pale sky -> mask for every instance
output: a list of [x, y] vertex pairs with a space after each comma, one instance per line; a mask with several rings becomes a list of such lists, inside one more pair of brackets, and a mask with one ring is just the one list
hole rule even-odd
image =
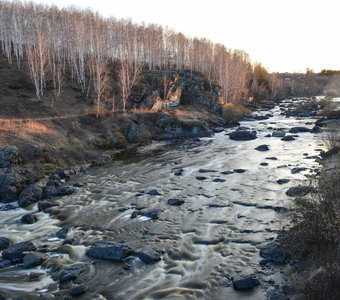
[[244, 50], [249, 54], [252, 60], [260, 62], [271, 71], [288, 72], [303, 71], [307, 68], [311, 68], [318, 72], [322, 69], [340, 69], [340, 0], [200, 0], [105, 0], [35, 0], [33, 1], [48, 4], [53, 3], [61, 7], [73, 5], [82, 8], [91, 8], [105, 16], [113, 16], [117, 18], [129, 18], [135, 22], [156, 23], [193, 37], [204, 37], [216, 42], [224, 44], [230, 48]]

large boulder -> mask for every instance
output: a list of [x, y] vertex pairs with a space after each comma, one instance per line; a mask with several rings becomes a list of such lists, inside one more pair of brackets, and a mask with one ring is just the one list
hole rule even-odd
[[289, 188], [286, 192], [286, 195], [290, 197], [299, 197], [304, 196], [314, 191], [315, 189], [313, 187], [307, 186], [295, 186], [297, 187], [293, 187]]
[[45, 253], [36, 252], [32, 252], [28, 254], [26, 254], [23, 258], [24, 268], [33, 268], [38, 266], [42, 264], [48, 257]]
[[41, 187], [36, 184], [30, 184], [21, 192], [18, 198], [18, 203], [20, 207], [26, 207], [32, 204], [37, 202], [42, 199], [42, 197], [43, 191]]
[[250, 290], [256, 287], [260, 284], [258, 280], [254, 275], [241, 275], [239, 276], [234, 278], [232, 284], [233, 282], [233, 288], [236, 290], [244, 291], [246, 290]]
[[48, 199], [50, 199], [54, 197], [61, 196], [70, 195], [76, 192], [77, 190], [78, 189], [72, 186], [65, 186], [57, 187], [52, 185], [50, 186], [46, 186], [43, 190], [43, 196]]
[[90, 247], [86, 252], [86, 254], [88, 257], [106, 260], [117, 261], [122, 261], [128, 257], [134, 254], [134, 252], [128, 247], [124, 245], [111, 243], [109, 242], [104, 242], [106, 243], [99, 244], [95, 246]]
[[283, 264], [287, 262], [288, 258], [288, 256], [283, 252], [282, 248], [278, 242], [273, 242], [266, 245], [260, 249], [260, 256], [267, 262], [269, 262], [279, 264]]
[[25, 224], [34, 224], [38, 220], [36, 216], [32, 214], [25, 214], [27, 215], [23, 215], [21, 218], [21, 222]]
[[161, 259], [160, 255], [156, 252], [152, 251], [141, 251], [143, 252], [138, 253], [138, 257], [145, 263], [149, 264], [153, 264], [161, 260]]
[[257, 138], [256, 133], [255, 131], [249, 132], [251, 131], [241, 130], [237, 130], [235, 131], [230, 133], [229, 136], [230, 139], [240, 141], [253, 140]]
[[2, 252], [2, 257], [5, 259], [11, 260], [13, 262], [17, 262], [21, 261], [26, 254], [28, 252], [35, 251], [36, 249], [35, 245], [31, 242], [22, 242], [13, 245], [9, 247]]
[[0, 168], [6, 168], [11, 166], [20, 162], [20, 156], [18, 150], [16, 146], [7, 146], [9, 147], [1, 148], [0, 151]]
[[0, 168], [0, 202], [9, 202], [17, 200], [17, 196], [20, 191], [26, 184], [26, 178], [16, 173], [16, 171], [12, 168]]
[[2, 237], [0, 237], [0, 251], [8, 248], [9, 246], [10, 248], [11, 242], [8, 238]]
[[79, 277], [81, 273], [83, 273], [87, 268], [85, 264], [74, 264], [76, 265], [69, 266], [64, 269], [60, 275], [59, 279], [59, 283], [62, 284], [71, 281], [75, 280]]

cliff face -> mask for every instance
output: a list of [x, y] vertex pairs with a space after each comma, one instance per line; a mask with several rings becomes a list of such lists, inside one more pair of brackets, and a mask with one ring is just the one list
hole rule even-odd
[[219, 101], [221, 93], [219, 86], [209, 81], [202, 73], [186, 71], [149, 71], [145, 70], [142, 74], [140, 82], [134, 88], [131, 97], [131, 107], [144, 108], [151, 109], [158, 100], [158, 105], [153, 109], [168, 107], [174, 107], [178, 105], [190, 105], [199, 107], [210, 110], [219, 115], [223, 114]]

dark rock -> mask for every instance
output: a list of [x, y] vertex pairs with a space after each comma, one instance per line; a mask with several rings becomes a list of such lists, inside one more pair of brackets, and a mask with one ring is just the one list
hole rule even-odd
[[147, 217], [153, 220], [159, 219], [158, 218], [159, 210], [155, 208], [153, 209], [151, 209], [143, 213], [142, 216]]
[[74, 187], [78, 187], [79, 188], [84, 186], [84, 184], [82, 183], [74, 183], [73, 185]]
[[268, 145], [264, 145], [266, 144], [262, 145], [261, 145], [255, 148], [255, 150], [263, 152], [265, 151], [269, 151], [269, 149]]
[[228, 128], [235, 127], [239, 126], [240, 124], [239, 122], [235, 120], [230, 120], [232, 121], [227, 122], [225, 126]]
[[171, 199], [168, 199], [167, 203], [170, 205], [175, 206], [182, 206], [180, 205], [184, 204], [184, 200], [175, 198]]
[[18, 174], [14, 169], [10, 168], [0, 168], [0, 202], [9, 202], [17, 200], [17, 195], [20, 191], [26, 184], [28, 179]]
[[293, 127], [288, 131], [291, 133], [297, 133], [310, 132], [310, 129], [306, 127], [299, 126], [297, 127]]
[[32, 224], [36, 222], [38, 221], [36, 220], [38, 220], [36, 216], [32, 214], [27, 214], [21, 217], [21, 222], [25, 224]]
[[317, 125], [316, 125], [309, 131], [312, 133], [320, 133], [321, 131], [321, 127]]
[[233, 288], [236, 290], [244, 291], [246, 290], [250, 290], [258, 286], [259, 286], [260, 283], [259, 282], [254, 275], [241, 275], [233, 279]]
[[263, 162], [259, 164], [262, 166], [268, 166], [269, 164], [270, 163]]
[[11, 265], [12, 263], [12, 261], [5, 259], [0, 258], [0, 269], [6, 268], [7, 267]]
[[86, 251], [86, 254], [88, 257], [106, 260], [118, 261], [122, 261], [128, 257], [134, 254], [134, 252], [128, 247], [124, 245], [111, 243], [105, 242], [107, 243], [98, 244], [100, 245], [89, 247], [91, 248]]
[[87, 288], [85, 286], [81, 285], [78, 285], [73, 287], [69, 290], [69, 294], [74, 297], [80, 296], [86, 293], [87, 292]]
[[41, 212], [47, 212], [45, 211], [49, 209], [49, 208], [57, 206], [58, 204], [53, 202], [47, 201], [42, 201], [38, 203], [38, 211]]
[[203, 181], [207, 179], [207, 177], [201, 176], [196, 176], [196, 180]]
[[284, 131], [276, 130], [278, 131], [273, 131], [272, 133], [272, 137], [284, 137], [285, 136], [285, 132]]
[[69, 231], [69, 228], [68, 228], [66, 226], [62, 227], [56, 234], [56, 238], [57, 237], [61, 239], [66, 239], [67, 235]]
[[6, 300], [6, 299], [5, 295], [1, 292], [0, 293], [0, 300]]
[[270, 290], [272, 291], [268, 291], [266, 296], [267, 298], [265, 299], [270, 300], [284, 300], [288, 299], [285, 295], [274, 290]]
[[226, 175], [234, 174], [236, 172], [229, 170], [231, 171], [225, 171], [221, 172], [221, 174]]
[[17, 164], [21, 161], [20, 157], [19, 152], [16, 146], [7, 146], [9, 147], [1, 148], [0, 151], [0, 168], [6, 168], [11, 166], [15, 164]]
[[26, 207], [32, 204], [37, 202], [42, 199], [42, 194], [43, 192], [41, 187], [36, 184], [30, 184], [21, 192], [18, 198], [18, 203], [20, 207]]
[[215, 170], [205, 169], [199, 169], [199, 171], [197, 172], [202, 173], [206, 173], [217, 172]]
[[8, 238], [4, 237], [0, 237], [0, 251], [8, 248], [9, 246], [10, 248], [11, 242]]
[[313, 192], [315, 189], [313, 187], [305, 186], [296, 186], [298, 187], [292, 187], [290, 188], [286, 191], [286, 195], [290, 197], [298, 197], [307, 195], [309, 193]]
[[175, 169], [174, 175], [177, 176], [182, 176], [184, 171], [183, 169], [177, 169], [176, 171]]
[[289, 135], [286, 136], [282, 138], [281, 137], [281, 141], [294, 141], [295, 139], [293, 136]]
[[243, 173], [247, 170], [243, 169], [234, 169], [233, 171], [236, 173]]
[[291, 181], [288, 179], [280, 179], [276, 181], [278, 184], [283, 185], [281, 184], [285, 184]]
[[86, 267], [83, 265], [74, 265], [64, 269], [61, 274], [59, 279], [59, 283], [62, 284], [71, 281], [76, 280], [80, 275], [80, 274], [86, 270]]
[[220, 183], [225, 182], [225, 180], [220, 178], [215, 178], [215, 180], [214, 178], [212, 182], [216, 183]]
[[156, 252], [152, 251], [141, 251], [143, 252], [138, 253], [138, 257], [145, 263], [149, 264], [153, 264], [161, 260], [161, 259], [160, 255]]
[[159, 196], [162, 194], [157, 191], [159, 190], [154, 189], [149, 191], [148, 190], [147, 194], [153, 196]]
[[42, 264], [48, 257], [46, 254], [37, 252], [32, 252], [28, 254], [27, 254], [23, 257], [24, 267], [25, 268], [33, 268]]
[[271, 134], [268, 134], [263, 137], [269, 138], [272, 137]]
[[266, 261], [271, 263], [282, 264], [286, 263], [289, 258], [283, 251], [282, 248], [279, 243], [275, 241], [266, 245], [260, 249], [260, 256], [266, 260]]
[[279, 160], [275, 157], [266, 157], [267, 160]]
[[13, 245], [9, 247], [2, 252], [2, 256], [4, 259], [8, 259], [12, 261], [13, 262], [17, 262], [22, 260], [26, 253], [27, 252], [35, 251], [36, 249], [35, 245], [31, 242], [22, 242]]
[[253, 132], [240, 130], [239, 131], [235, 131], [230, 133], [229, 135], [230, 139], [240, 141], [253, 140], [257, 138], [256, 133], [257, 132]]
[[134, 219], [138, 217], [139, 213], [136, 209], [135, 211], [133, 211], [130, 217], [132, 219]]
[[308, 170], [306, 167], [296, 167], [292, 169], [291, 168], [291, 173], [294, 174], [295, 174]]
[[224, 131], [224, 128], [222, 127], [217, 127], [213, 129], [214, 134], [215, 133], [219, 133]]
[[245, 126], [241, 126], [236, 129], [238, 131], [249, 131], [250, 129], [250, 128]]
[[54, 197], [61, 196], [70, 195], [76, 192], [77, 190], [78, 189], [72, 186], [63, 186], [59, 187], [53, 186], [46, 186], [43, 190], [43, 194], [45, 198], [50, 199]]

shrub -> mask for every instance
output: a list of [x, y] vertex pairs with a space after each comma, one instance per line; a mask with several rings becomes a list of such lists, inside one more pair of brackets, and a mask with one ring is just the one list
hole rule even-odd
[[231, 122], [229, 121], [235, 120], [239, 118], [244, 115], [248, 115], [251, 113], [250, 109], [243, 107], [245, 106], [240, 105], [236, 105], [232, 103], [226, 103], [223, 107], [223, 119], [227, 122]]
[[336, 153], [339, 148], [340, 150], [340, 129], [335, 125], [328, 127], [323, 137], [323, 141], [325, 145], [328, 150], [334, 153]]

